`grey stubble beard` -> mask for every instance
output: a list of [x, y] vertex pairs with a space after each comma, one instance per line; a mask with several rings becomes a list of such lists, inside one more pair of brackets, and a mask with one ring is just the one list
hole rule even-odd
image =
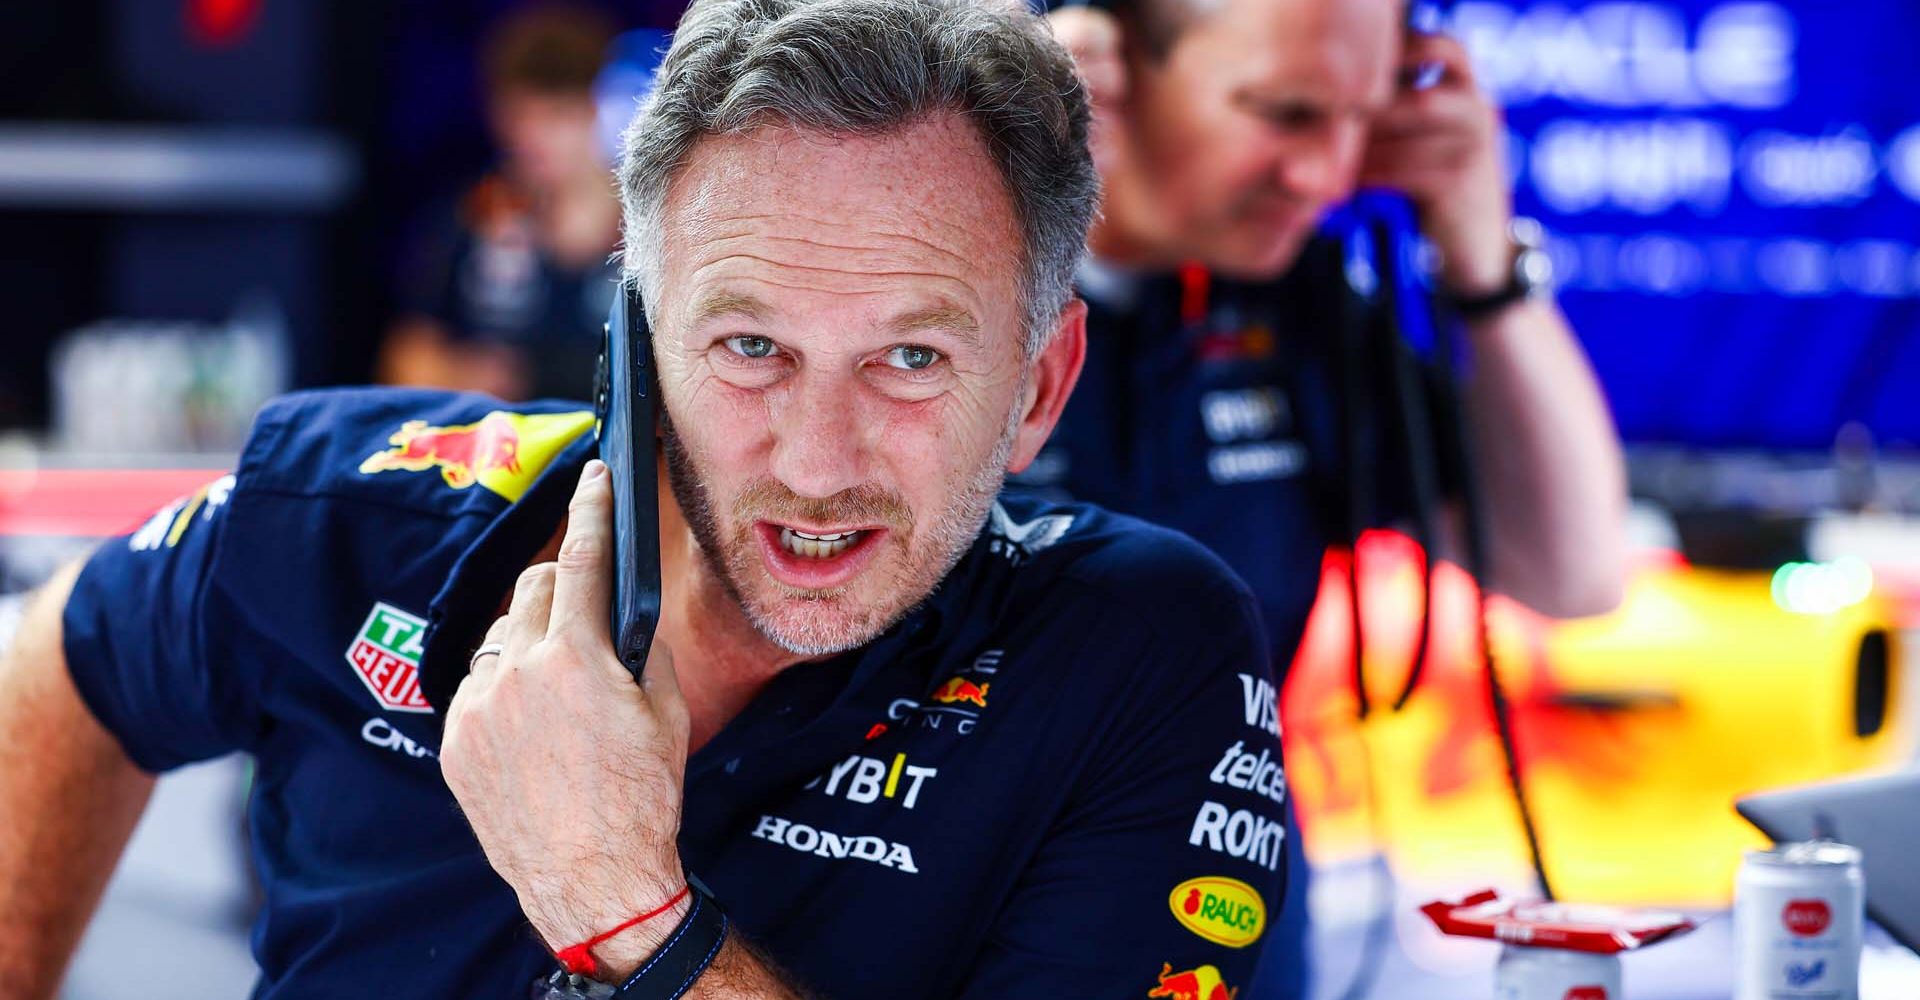
[[[962, 480], [950, 503], [928, 527], [926, 572], [916, 573], [911, 536], [919, 532], [909, 525], [905, 540], [909, 564], [895, 574], [886, 592], [913, 594], [895, 607], [867, 613], [848, 623], [828, 622], [797, 636], [747, 595], [738, 581], [755, 570], [758, 556], [746, 529], [728, 545], [723, 541], [716, 504], [669, 416], [662, 406], [661, 426], [670, 487], [707, 568], [757, 631], [784, 651], [808, 658], [830, 656], [863, 646], [921, 607], [958, 564], [976, 540], [1003, 485], [1019, 423], [1019, 408], [1011, 410], [999, 440], [985, 462]], [[830, 592], [816, 595], [800, 595], [802, 600], [830, 601], [843, 594]], [[1025, 375], [1014, 399], [1025, 397]]]

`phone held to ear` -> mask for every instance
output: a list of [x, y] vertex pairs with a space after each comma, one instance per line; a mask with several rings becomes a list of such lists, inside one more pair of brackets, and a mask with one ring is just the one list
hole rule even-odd
[[611, 308], [605, 330], [595, 401], [600, 458], [607, 465], [614, 498], [615, 573], [611, 624], [616, 653], [638, 682], [644, 669], [661, 609], [656, 452], [655, 448], [658, 393], [650, 335], [637, 290], [624, 283]]
[[[1408, 39], [1438, 34], [1444, 32], [1448, 6], [1439, 0], [1408, 0], [1405, 29]], [[1403, 82], [1408, 89], [1416, 91], [1428, 90], [1439, 84], [1445, 75], [1446, 67], [1443, 62], [1423, 62], [1405, 75]]]

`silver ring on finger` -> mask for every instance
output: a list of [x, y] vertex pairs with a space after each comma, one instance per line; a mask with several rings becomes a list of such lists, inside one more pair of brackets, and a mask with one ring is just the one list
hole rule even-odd
[[504, 651], [504, 643], [492, 642], [481, 645], [472, 655], [469, 662], [469, 668], [470, 672], [475, 668], [482, 657], [490, 655], [500, 656]]

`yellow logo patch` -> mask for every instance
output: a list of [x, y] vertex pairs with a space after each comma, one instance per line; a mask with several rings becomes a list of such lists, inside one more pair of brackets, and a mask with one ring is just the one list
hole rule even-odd
[[407, 421], [389, 437], [390, 448], [369, 456], [358, 468], [364, 475], [398, 470], [416, 472], [438, 469], [447, 487], [465, 489], [478, 484], [512, 502], [517, 501], [558, 453], [594, 425], [591, 411], [552, 414], [522, 414], [496, 409], [471, 425], [431, 426], [420, 420]]
[[1260, 894], [1246, 883], [1232, 878], [1214, 876], [1191, 879], [1176, 886], [1169, 896], [1170, 908], [1175, 919], [1186, 928], [1206, 940], [1233, 948], [1245, 947], [1259, 938], [1266, 925], [1266, 910]]

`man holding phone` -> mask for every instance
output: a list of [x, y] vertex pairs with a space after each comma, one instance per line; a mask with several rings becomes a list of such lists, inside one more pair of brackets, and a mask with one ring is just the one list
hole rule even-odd
[[[1244, 987], [1283, 889], [1285, 827], [1275, 691], [1254, 598], [1221, 562], [1182, 536], [1088, 506], [997, 496], [1003, 476], [1032, 462], [1073, 389], [1085, 350], [1084, 309], [1070, 290], [1097, 198], [1085, 98], [1068, 56], [1023, 7], [984, 0], [701, 0], [685, 16], [623, 157], [624, 275], [644, 297], [660, 406], [661, 457], [611, 474], [596, 456], [593, 410], [405, 389], [297, 394], [265, 408], [234, 472], [61, 574], [32, 605], [0, 678], [0, 998], [47, 997], [151, 785], [151, 773], [239, 749], [257, 761], [249, 819], [266, 902], [253, 942], [263, 975], [256, 997], [1023, 998], [1138, 996], [1228, 1000]], [[613, 505], [651, 488], [657, 501], [661, 623], [637, 685], [609, 629], [617, 549]]]
[[[1536, 227], [1514, 219], [1498, 112], [1475, 82], [1466, 52], [1398, 0], [1108, 0], [1054, 10], [1049, 19], [1083, 70], [1094, 105], [1094, 148], [1105, 194], [1078, 286], [1090, 309], [1085, 372], [1054, 437], [1018, 482], [1128, 512], [1190, 533], [1230, 562], [1261, 598], [1276, 672], [1286, 671], [1320, 584], [1323, 553], [1353, 531], [1418, 515], [1410, 452], [1435, 443], [1406, 439], [1404, 424], [1429, 424], [1436, 408], [1408, 397], [1387, 362], [1418, 368], [1407, 348], [1367, 339], [1378, 325], [1424, 326], [1429, 291], [1414, 279], [1413, 225], [1438, 253], [1437, 292], [1463, 320], [1471, 362], [1463, 393], [1489, 545], [1489, 584], [1551, 616], [1598, 614], [1618, 603], [1624, 580], [1624, 470], [1609, 416], [1581, 350], [1549, 293]], [[1302, 996], [1301, 924], [1277, 928], [1262, 997]], [[1436, 510], [1435, 547], [1458, 558], [1459, 505]], [[1287, 919], [1303, 919], [1304, 867], [1294, 868]], [[1353, 196], [1360, 187], [1395, 190], [1397, 197]], [[1422, 372], [1418, 386], [1454, 392]]]

